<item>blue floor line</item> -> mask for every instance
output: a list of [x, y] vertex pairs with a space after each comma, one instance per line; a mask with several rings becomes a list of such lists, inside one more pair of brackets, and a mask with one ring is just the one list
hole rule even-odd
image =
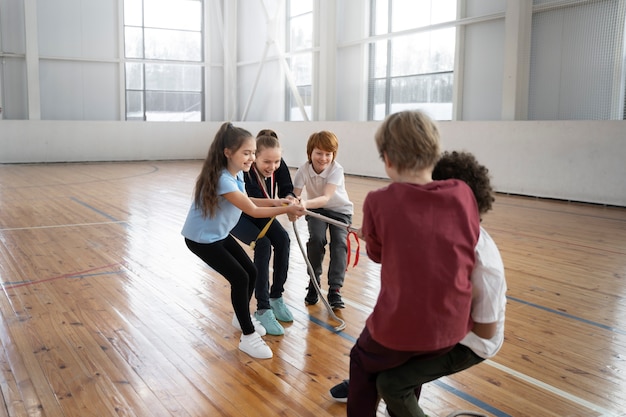
[[579, 317], [554, 309], [546, 307], [517, 298], [513, 297], [507, 296], [507, 299], [545, 311], [565, 317], [574, 320], [616, 333], [623, 335], [626, 335], [626, 331], [618, 328], [613, 327], [586, 319]]
[[87, 203], [80, 200], [74, 197], [70, 197], [71, 200], [93, 211], [110, 220], [115, 222], [119, 222], [120, 220], [112, 216], [107, 213], [92, 206]]

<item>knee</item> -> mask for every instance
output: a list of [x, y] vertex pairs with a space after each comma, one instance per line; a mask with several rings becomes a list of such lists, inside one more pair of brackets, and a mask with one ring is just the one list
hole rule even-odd
[[413, 388], [407, 386], [403, 386], [393, 377], [388, 376], [385, 372], [377, 374], [376, 384], [377, 391], [379, 396], [389, 403], [406, 398], [414, 394]]
[[290, 248], [290, 241], [288, 240], [283, 242], [281, 240], [281, 243], [274, 246], [274, 250], [275, 256], [283, 257], [287, 257], [289, 256]]
[[255, 257], [269, 257], [271, 253], [271, 244], [270, 240], [266, 237], [264, 237], [256, 241], [254, 249], [255, 255]]
[[326, 238], [325, 234], [317, 233], [311, 233], [309, 236], [308, 244], [310, 245], [321, 246], [325, 246], [327, 242], [326, 243]]
[[376, 387], [379, 395], [383, 398], [388, 397], [389, 395], [388, 389], [389, 385], [388, 382], [388, 378], [386, 377], [384, 372], [377, 374], [376, 381]]

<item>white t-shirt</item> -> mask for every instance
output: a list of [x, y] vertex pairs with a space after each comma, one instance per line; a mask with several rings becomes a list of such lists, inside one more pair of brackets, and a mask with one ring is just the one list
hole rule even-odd
[[343, 214], [349, 215], [353, 215], [353, 204], [349, 199], [345, 186], [345, 180], [343, 167], [338, 162], [334, 161], [323, 171], [319, 174], [316, 173], [311, 163], [307, 161], [296, 172], [293, 183], [294, 188], [302, 189], [306, 189], [306, 197], [310, 199], [324, 195], [324, 189], [327, 184], [331, 184], [336, 186], [336, 190], [327, 203], [323, 208]]
[[479, 356], [486, 359], [495, 355], [502, 346], [504, 339], [504, 332], [506, 297], [507, 289], [503, 263], [498, 249], [495, 243], [488, 233], [481, 226], [479, 240], [475, 249], [476, 261], [471, 276], [473, 291], [471, 314], [473, 321], [481, 323], [488, 323], [497, 322], [496, 334], [490, 339], [482, 339], [472, 332], [459, 342], [468, 347]]

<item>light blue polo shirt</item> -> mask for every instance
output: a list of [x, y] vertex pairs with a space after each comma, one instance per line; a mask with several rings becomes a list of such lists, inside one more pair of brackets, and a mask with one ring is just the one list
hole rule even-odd
[[201, 211], [194, 201], [189, 210], [186, 220], [182, 229], [181, 234], [188, 239], [197, 243], [211, 243], [225, 239], [238, 222], [242, 211], [226, 200], [222, 195], [236, 191], [245, 192], [245, 185], [243, 177], [243, 171], [239, 171], [235, 178], [224, 168], [219, 179], [217, 188], [218, 200], [218, 205], [214, 218], [204, 217]]

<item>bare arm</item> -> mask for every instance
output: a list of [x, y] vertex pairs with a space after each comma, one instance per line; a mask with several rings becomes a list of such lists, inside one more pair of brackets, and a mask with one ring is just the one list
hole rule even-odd
[[490, 339], [495, 336], [497, 327], [497, 322], [485, 323], [480, 323], [474, 322], [473, 329], [472, 327], [472, 332], [478, 336], [483, 339]]
[[[302, 215], [304, 212], [304, 208], [300, 205], [292, 205], [276, 207], [267, 206], [265, 207], [258, 207], [248, 196], [241, 192], [237, 191], [224, 194], [223, 197], [246, 214], [252, 217], [259, 218], [273, 217], [278, 215], [287, 213], [297, 215]], [[281, 201], [279, 200], [271, 200], [266, 199], [270, 204], [274, 204], [274, 201]]]
[[[259, 198], [253, 197], [249, 197], [253, 204], [259, 207], [277, 207], [289, 205], [295, 200], [291, 195], [290, 197], [281, 199]], [[297, 199], [295, 202], [297, 203]]]
[[336, 192], [337, 186], [333, 184], [325, 184], [324, 191], [323, 195], [310, 199], [306, 200], [302, 205], [309, 209], [317, 208], [321, 208], [325, 206], [328, 202], [334, 193]]

